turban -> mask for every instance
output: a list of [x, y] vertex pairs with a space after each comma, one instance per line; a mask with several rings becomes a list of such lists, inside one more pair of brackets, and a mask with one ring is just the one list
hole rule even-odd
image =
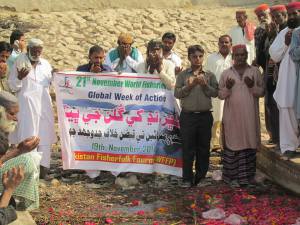
[[152, 40], [148, 42], [147, 49], [148, 50], [156, 48], [162, 48], [162, 46], [163, 46], [161, 41], [157, 40]]
[[121, 33], [118, 38], [118, 41], [126, 44], [132, 44], [133, 42], [133, 36], [131, 34], [127, 33]]
[[300, 2], [292, 2], [287, 5], [287, 10], [299, 10], [300, 8]]
[[7, 109], [8, 108], [12, 107], [13, 106], [18, 105], [18, 101], [16, 97], [10, 93], [5, 91], [0, 91], [0, 106], [2, 106]]
[[39, 39], [35, 38], [31, 38], [33, 39], [30, 39], [28, 43], [28, 47], [31, 47], [29, 48], [34, 47], [43, 47], [43, 41]]
[[285, 12], [286, 10], [286, 6], [284, 5], [275, 5], [270, 8], [271, 13], [276, 11], [279, 12]]
[[255, 7], [257, 8], [253, 11], [257, 14], [262, 11], [265, 11], [270, 9], [268, 5], [266, 4], [262, 4], [257, 7]]
[[232, 47], [232, 52], [234, 53], [236, 50], [241, 49], [245, 49], [247, 51], [246, 45], [240, 44], [238, 45], [236, 45]]
[[246, 11], [244, 10], [238, 10], [237, 12], [236, 10], [236, 15], [240, 14], [245, 15], [246, 15]]

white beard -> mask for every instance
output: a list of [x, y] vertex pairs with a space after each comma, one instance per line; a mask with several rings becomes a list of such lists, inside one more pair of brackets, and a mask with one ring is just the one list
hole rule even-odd
[[15, 129], [17, 125], [17, 121], [9, 120], [7, 118], [6, 112], [4, 107], [1, 106], [0, 109], [0, 130], [1, 130], [6, 133], [12, 133]]
[[40, 61], [40, 57], [39, 56], [35, 57], [31, 55], [31, 51], [29, 48], [28, 55], [29, 59], [33, 62], [37, 62]]

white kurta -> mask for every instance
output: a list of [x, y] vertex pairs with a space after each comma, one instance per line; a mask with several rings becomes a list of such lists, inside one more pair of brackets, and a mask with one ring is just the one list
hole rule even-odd
[[285, 36], [289, 29], [290, 28], [285, 28], [279, 33], [274, 41], [270, 47], [269, 50], [270, 55], [273, 61], [277, 62], [281, 62], [280, 65], [277, 84], [276, 89], [274, 93], [274, 98], [278, 105], [283, 108], [288, 107], [293, 107], [295, 98], [296, 71], [294, 62], [289, 55], [289, 46], [285, 46]]
[[230, 37], [231, 35], [232, 40], [232, 44], [233, 46], [241, 44], [246, 45], [248, 53], [248, 57], [247, 61], [249, 65], [251, 65], [256, 56], [255, 51], [255, 43], [254, 39], [250, 41], [245, 37], [245, 32], [243, 32], [243, 28], [242, 28], [239, 26], [233, 26], [229, 32]]
[[[215, 75], [218, 82], [220, 81], [220, 78], [223, 71], [231, 67], [232, 65], [232, 55], [230, 54], [225, 57], [227, 58], [225, 58], [218, 52], [214, 52], [208, 56], [205, 67], [206, 70], [211, 72]], [[223, 108], [224, 104], [224, 100], [221, 100], [217, 98], [213, 98], [212, 101], [214, 122], [221, 121], [222, 121]]]
[[169, 60], [174, 63], [175, 67], [181, 67], [182, 63], [182, 61], [178, 54], [171, 50], [171, 54], [169, 55], [165, 59]]
[[[123, 63], [121, 72], [128, 73], [132, 73], [136, 71], [136, 67], [141, 63], [144, 61], [141, 53], [137, 48], [138, 55], [137, 60], [134, 60], [131, 56], [127, 56], [124, 61]], [[106, 66], [107, 65], [115, 71], [119, 63], [120, 59], [121, 58], [118, 58], [113, 61], [111, 61], [110, 56], [110, 52], [115, 50], [115, 48], [114, 48], [110, 50], [109, 51], [106, 55], [105, 62]]]
[[17, 65], [20, 65], [20, 61], [28, 61], [28, 58], [26, 54], [21, 54], [17, 59], [10, 73], [8, 82], [10, 87], [16, 94], [18, 98], [20, 110], [18, 114], [18, 125], [15, 132], [10, 137], [11, 143], [17, 144], [29, 137], [33, 136], [37, 136], [41, 139], [37, 150], [46, 151], [42, 158], [41, 165], [49, 167], [50, 163], [50, 146], [56, 142], [56, 138], [54, 126], [54, 116], [49, 89], [52, 79], [52, 69], [50, 64], [44, 59], [40, 59], [40, 62], [36, 65], [36, 69], [32, 68], [29, 73], [24, 79], [20, 80], [17, 77]]
[[294, 107], [296, 80], [296, 72], [295, 65], [291, 58], [289, 54], [289, 46], [285, 46], [285, 36], [289, 29], [290, 28], [285, 28], [279, 33], [269, 49], [270, 55], [273, 61], [277, 62], [281, 62], [279, 70], [277, 86], [273, 96], [278, 106], [279, 110], [280, 146], [282, 154], [283, 153], [288, 150], [291, 151], [295, 151], [299, 145], [298, 130], [298, 126], [295, 114]]

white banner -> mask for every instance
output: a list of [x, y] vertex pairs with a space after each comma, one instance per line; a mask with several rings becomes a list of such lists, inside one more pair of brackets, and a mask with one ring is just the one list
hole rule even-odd
[[157, 172], [181, 176], [182, 158], [182, 149], [179, 134], [179, 123], [178, 116], [174, 107], [174, 101], [173, 91], [167, 90], [160, 80], [157, 75], [139, 74], [121, 74], [113, 73], [97, 74], [76, 72], [55, 73], [54, 85], [55, 87], [62, 149], [63, 169], [103, 170], [121, 172], [137, 172], [148, 173]]

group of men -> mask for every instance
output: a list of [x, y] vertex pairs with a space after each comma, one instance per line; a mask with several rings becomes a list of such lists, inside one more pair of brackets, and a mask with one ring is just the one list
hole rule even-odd
[[[10, 41], [11, 45], [5, 42], [0, 42], [0, 53], [1, 61], [0, 65], [1, 81], [1, 90], [13, 92], [18, 98], [21, 110], [18, 114], [18, 126], [14, 133], [10, 134], [10, 143], [16, 145], [28, 137], [34, 136], [38, 136], [40, 140], [37, 151], [42, 153], [41, 168], [41, 177], [45, 177], [50, 166], [51, 152], [51, 145], [57, 141], [54, 129], [54, 115], [49, 88], [53, 79], [53, 69], [46, 59], [41, 58], [43, 47], [43, 42], [39, 39], [34, 38], [30, 39], [25, 50], [25, 34], [17, 30], [11, 34]], [[133, 36], [127, 33], [121, 33], [118, 38], [117, 47], [112, 49], [105, 55], [104, 49], [97, 45], [91, 47], [89, 51], [89, 61], [87, 64], [78, 66], [77, 71], [97, 73], [115, 71], [121, 73], [145, 73], [158, 74], [164, 84], [170, 89], [174, 88], [175, 80], [175, 73], [181, 72], [181, 59], [172, 49], [176, 41], [176, 36], [172, 33], [168, 32], [163, 35], [162, 40], [152, 40], [148, 43], [146, 61], [138, 49], [132, 46], [134, 41]], [[91, 172], [87, 174], [94, 177], [100, 174]]]
[[[209, 143], [212, 135], [212, 148], [218, 148], [221, 141], [223, 152], [223, 181], [234, 186], [255, 185], [256, 157], [256, 151], [260, 145], [259, 98], [265, 96], [265, 115], [266, 127], [270, 137], [269, 144], [275, 144], [277, 149], [287, 158], [295, 156], [299, 144], [300, 94], [299, 86], [300, 52], [300, 2], [292, 2], [287, 5], [277, 5], [270, 7], [266, 4], [259, 5], [254, 11], [260, 24], [256, 27], [248, 21], [246, 11], [240, 10], [236, 12], [237, 25], [230, 30], [228, 35], [224, 35], [219, 38], [219, 51], [208, 56], [206, 66], [202, 68], [204, 50], [199, 45], [196, 49], [192, 45], [188, 51], [188, 57], [192, 67], [178, 74], [175, 87], [175, 97], [181, 100], [182, 111], [180, 117], [180, 122], [183, 144], [183, 186], [187, 187], [198, 184], [206, 175], [209, 163]], [[195, 175], [193, 171], [193, 163], [195, 157]], [[220, 126], [222, 131], [221, 139], [219, 135]], [[214, 123], [211, 116], [211, 108], [213, 112]], [[219, 99], [210, 99], [217, 96]], [[217, 86], [216, 81], [220, 82]]]
[[[257, 28], [248, 21], [246, 12], [241, 10], [236, 12], [237, 25], [232, 28], [229, 33], [220, 37], [218, 43], [219, 51], [208, 56], [205, 66], [203, 65], [205, 50], [199, 45], [193, 45], [188, 48], [188, 58], [190, 65], [187, 69], [183, 70], [180, 57], [172, 50], [176, 40], [176, 35], [170, 32], [165, 33], [160, 40], [152, 40], [148, 42], [145, 61], [139, 49], [133, 47], [134, 37], [127, 33], [121, 33], [117, 41], [117, 47], [109, 50], [106, 55], [104, 49], [97, 45], [91, 47], [89, 51], [89, 63], [77, 67], [77, 71], [97, 73], [107, 72], [157, 74], [168, 89], [173, 90], [175, 97], [179, 99], [181, 111], [180, 118], [180, 126], [183, 143], [183, 186], [197, 185], [206, 175], [209, 164], [210, 148], [219, 148], [221, 144], [224, 150], [223, 165], [223, 178], [225, 182], [241, 185], [246, 185], [253, 182], [255, 173], [256, 150], [260, 144], [260, 131], [258, 99], [265, 95], [266, 126], [270, 136], [270, 142], [278, 145], [284, 154], [295, 152], [299, 144], [298, 131], [298, 121], [300, 117], [300, 104], [297, 97], [300, 93], [298, 89], [299, 79], [300, 56], [298, 50], [300, 39], [299, 31], [300, 9], [300, 2], [293, 2], [286, 5], [278, 5], [270, 7], [265, 4], [256, 7], [255, 12], [260, 23]], [[41, 173], [50, 167], [50, 159], [51, 145], [56, 142], [56, 136], [54, 130], [54, 116], [49, 89], [53, 77], [51, 64], [41, 57], [43, 49], [43, 41], [34, 38], [29, 41], [25, 52], [25, 34], [19, 31], [14, 31], [11, 36], [10, 41], [13, 51], [8, 43], [0, 41], [0, 65], [1, 89], [13, 92], [19, 100], [20, 108], [18, 115], [19, 124], [15, 132], [10, 135], [10, 143], [16, 145], [25, 139], [32, 136], [38, 136], [40, 140], [36, 151], [43, 153], [41, 163]], [[194, 158], [196, 159], [195, 166], [196, 174], [193, 173]], [[8, 83], [4, 82], [8, 73]], [[259, 67], [264, 72], [262, 77]], [[99, 175], [97, 171], [92, 177]]]
[[256, 53], [257, 55], [255, 64], [261, 67], [265, 76], [265, 115], [266, 127], [270, 137], [270, 143], [276, 144], [281, 153], [288, 157], [293, 157], [299, 145], [299, 114], [300, 116], [298, 81], [299, 83], [299, 60], [298, 56], [299, 38], [300, 38], [298, 28], [300, 24], [299, 17], [300, 2], [291, 2], [286, 7], [283, 5], [278, 5], [270, 8], [265, 4], [261, 5], [255, 10], [260, 24], [255, 33]]

